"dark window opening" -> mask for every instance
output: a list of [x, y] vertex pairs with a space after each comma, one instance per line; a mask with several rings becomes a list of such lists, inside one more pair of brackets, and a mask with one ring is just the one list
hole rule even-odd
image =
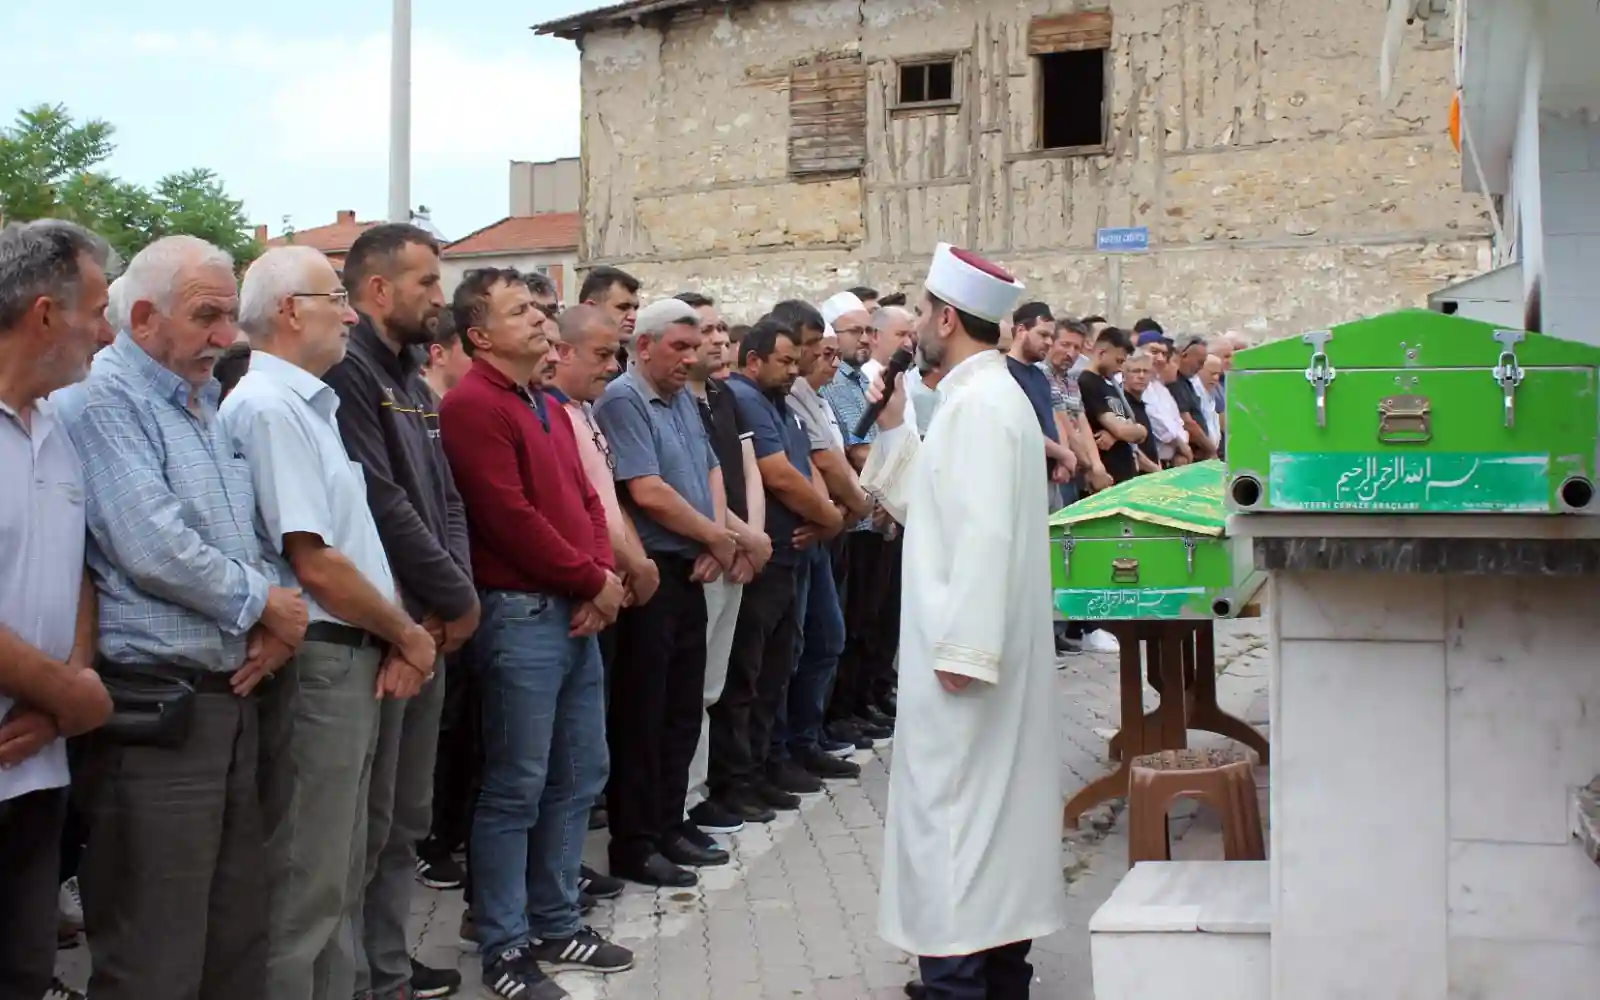
[[1040, 116], [1040, 147], [1044, 149], [1103, 146], [1105, 141], [1105, 48], [1043, 54], [1039, 56]]
[[953, 62], [946, 61], [901, 66], [899, 72], [898, 103], [902, 105], [947, 102], [955, 100]]

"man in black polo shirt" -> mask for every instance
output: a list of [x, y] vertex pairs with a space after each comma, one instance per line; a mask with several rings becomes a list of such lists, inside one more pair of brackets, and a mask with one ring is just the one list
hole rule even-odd
[[730, 343], [727, 328], [710, 297], [688, 291], [675, 296], [701, 314], [703, 340], [686, 384], [699, 403], [701, 416], [722, 470], [729, 528], [748, 536], [753, 550], [736, 562], [736, 571], [705, 584], [707, 612], [707, 659], [703, 701], [707, 712], [702, 722], [700, 741], [690, 768], [686, 807], [689, 824], [703, 834], [736, 832], [744, 826], [743, 819], [709, 797], [706, 785], [710, 761], [709, 710], [720, 698], [726, 682], [731, 649], [745, 584], [764, 569], [772, 554], [772, 544], [764, 532], [765, 506], [751, 433], [743, 424], [731, 390], [723, 381], [728, 375]]
[[1108, 326], [1100, 332], [1095, 341], [1091, 365], [1078, 376], [1085, 412], [1107, 471], [1118, 484], [1135, 477], [1139, 471], [1134, 449], [1144, 438], [1146, 431], [1135, 419], [1132, 410], [1113, 381], [1131, 350], [1131, 342], [1125, 331]]

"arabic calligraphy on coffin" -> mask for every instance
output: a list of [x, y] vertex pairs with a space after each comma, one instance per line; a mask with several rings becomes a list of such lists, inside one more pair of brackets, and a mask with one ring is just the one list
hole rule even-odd
[[1366, 454], [1273, 454], [1272, 459], [1272, 489], [1275, 505], [1300, 509], [1381, 510], [1544, 510], [1549, 504], [1549, 456], [1454, 453], [1418, 456]]

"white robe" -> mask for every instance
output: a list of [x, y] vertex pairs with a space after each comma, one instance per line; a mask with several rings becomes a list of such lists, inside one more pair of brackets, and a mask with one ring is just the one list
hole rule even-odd
[[[967, 955], [1019, 940], [1043, 937], [1065, 926], [1065, 886], [1062, 871], [1061, 760], [1052, 625], [1044, 440], [1035, 412], [998, 351], [985, 351], [954, 367], [939, 384], [940, 405], [923, 442], [908, 424], [878, 437], [862, 476], [905, 526], [898, 712], [891, 776], [879, 929], [886, 942], [919, 956]], [[935, 669], [975, 678], [964, 691], [951, 694], [939, 685]]]

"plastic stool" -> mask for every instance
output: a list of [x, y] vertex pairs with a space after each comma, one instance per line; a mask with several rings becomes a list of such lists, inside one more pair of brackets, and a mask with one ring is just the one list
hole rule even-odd
[[1264, 860], [1265, 850], [1252, 766], [1242, 754], [1215, 750], [1168, 750], [1138, 757], [1132, 762], [1128, 794], [1130, 867], [1140, 861], [1171, 861], [1167, 818], [1171, 803], [1180, 797], [1192, 797], [1211, 806], [1222, 817], [1225, 860]]

